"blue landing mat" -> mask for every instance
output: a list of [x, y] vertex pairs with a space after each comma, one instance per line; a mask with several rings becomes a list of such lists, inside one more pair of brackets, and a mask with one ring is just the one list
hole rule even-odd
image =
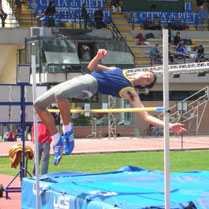
[[[127, 166], [117, 171], [95, 174], [68, 172], [53, 173], [46, 175], [40, 177], [40, 199], [41, 209], [114, 209], [133, 209], [164, 208], [164, 173], [161, 171], [152, 171], [141, 168], [131, 166]], [[191, 172], [173, 173], [170, 174], [170, 190], [171, 200], [170, 204], [172, 209], [182, 208], [193, 209], [209, 209], [209, 171], [189, 171]], [[24, 178], [22, 182], [22, 209], [27, 209], [36, 208], [36, 193], [35, 178]]]

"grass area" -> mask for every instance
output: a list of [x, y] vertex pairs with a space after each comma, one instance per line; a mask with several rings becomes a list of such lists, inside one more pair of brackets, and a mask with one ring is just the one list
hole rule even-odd
[[[63, 156], [62, 160], [58, 166], [53, 166], [53, 156], [50, 157], [49, 173], [65, 171], [71, 171], [82, 172], [97, 173], [111, 171], [116, 170], [127, 165], [130, 165], [144, 168], [152, 170], [163, 170], [164, 168], [163, 152], [138, 152], [134, 153], [117, 153], [99, 154], [77, 155]], [[209, 170], [209, 163], [208, 159], [209, 153], [208, 151], [171, 151], [170, 154], [170, 164], [171, 172], [180, 172], [196, 170]], [[19, 170], [19, 169], [10, 168], [9, 158], [0, 158], [0, 173], [15, 176]], [[33, 161], [29, 161], [28, 166], [28, 170], [31, 174], [32, 172]]]

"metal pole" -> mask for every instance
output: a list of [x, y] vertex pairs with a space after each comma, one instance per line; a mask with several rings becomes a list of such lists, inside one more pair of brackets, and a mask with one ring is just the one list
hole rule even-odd
[[[39, 158], [38, 145], [37, 128], [37, 116], [35, 110], [33, 112], [34, 133], [35, 149], [35, 166], [36, 184], [36, 209], [40, 209], [40, 200], [39, 193], [40, 195], [39, 178]], [[33, 84], [32, 82], [33, 102], [34, 102], [36, 98], [36, 59], [35, 55], [32, 55], [31, 58], [32, 68], [32, 72]]]
[[[183, 123], [183, 113], [184, 115], [183, 106], [183, 102], [180, 104], [182, 104], [181, 117], [181, 123]], [[183, 150], [183, 132], [181, 135], [181, 150]]]
[[169, 146], [169, 87], [168, 83], [169, 79], [168, 64], [168, 31], [167, 29], [163, 29], [163, 92], [164, 116], [164, 183], [165, 203], [165, 209], [170, 209], [170, 165]]
[[22, 136], [22, 158], [21, 167], [20, 178], [22, 182], [22, 178], [26, 176], [25, 175], [27, 171], [25, 171], [25, 126], [26, 128], [25, 121], [25, 100], [24, 85], [21, 85], [21, 114], [22, 112], [21, 116], [21, 120]]

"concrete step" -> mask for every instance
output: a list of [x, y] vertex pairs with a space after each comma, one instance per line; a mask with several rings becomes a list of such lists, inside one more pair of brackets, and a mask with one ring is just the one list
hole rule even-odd
[[135, 53], [134, 52], [135, 58], [145, 58], [147, 56], [145, 54], [141, 54], [136, 52]]
[[123, 37], [128, 36], [132, 36], [131, 31], [130, 30], [126, 31], [128, 30], [124, 31], [120, 31], [120, 33], [121, 33]]
[[132, 35], [124, 35], [122, 34], [125, 39], [128, 40], [132, 40]]
[[135, 64], [140, 65], [150, 65], [150, 62], [148, 61], [137, 61], [136, 59]]
[[127, 44], [130, 46], [136, 46], [137, 44], [137, 42], [131, 42], [127, 41]]
[[132, 30], [132, 26], [130, 25], [123, 25], [117, 24], [117, 28], [120, 30], [127, 30], [131, 31]]
[[136, 47], [130, 46], [131, 51], [134, 53], [138, 53], [142, 50], [140, 48]]
[[113, 19], [113, 22], [116, 24], [125, 24], [123, 25], [129, 24], [128, 20], [126, 19]]
[[28, 24], [25, 22], [20, 22], [19, 24], [21, 25], [19, 26], [25, 28], [36, 27], [36, 24]]
[[138, 26], [134, 26], [134, 30], [142, 30], [141, 26], [139, 24]]
[[124, 18], [125, 17], [123, 13], [112, 13], [112, 18]]
[[192, 39], [199, 42], [209, 42], [209, 39]]
[[130, 46], [131, 51], [135, 54], [135, 53], [139, 53], [140, 51], [140, 49], [136, 49], [135, 47], [135, 49], [131, 47]]

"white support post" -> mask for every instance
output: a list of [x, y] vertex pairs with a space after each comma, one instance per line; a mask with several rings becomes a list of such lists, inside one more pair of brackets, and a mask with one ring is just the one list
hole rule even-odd
[[[40, 209], [40, 198], [39, 193], [40, 195], [39, 178], [39, 159], [38, 144], [38, 140], [37, 131], [38, 133], [37, 126], [37, 116], [35, 110], [33, 112], [34, 133], [35, 149], [35, 166], [36, 184], [36, 209]], [[33, 102], [35, 101], [36, 97], [36, 60], [35, 60], [36, 58], [33, 54], [31, 57], [32, 69], [32, 73], [33, 83], [32, 81]]]
[[164, 181], [165, 205], [165, 209], [170, 209], [170, 163], [169, 144], [169, 98], [169, 84], [168, 86], [169, 81], [168, 62], [168, 31], [167, 29], [163, 29], [163, 96], [164, 116]]

